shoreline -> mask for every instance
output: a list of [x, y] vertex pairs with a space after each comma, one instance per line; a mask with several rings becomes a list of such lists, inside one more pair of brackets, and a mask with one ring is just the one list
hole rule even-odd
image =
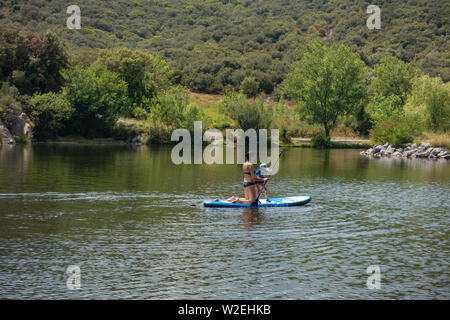
[[[81, 137], [59, 137], [55, 139], [49, 139], [45, 141], [37, 141], [33, 140], [26, 143], [18, 143], [14, 145], [25, 145], [29, 144], [34, 145], [79, 145], [102, 146], [156, 146], [166, 146], [175, 145], [179, 142], [169, 143], [153, 143], [147, 144], [139, 142], [135, 143], [123, 140], [119, 140], [112, 138], [97, 138], [89, 139]], [[366, 149], [371, 147], [372, 145], [369, 140], [361, 139], [331, 139], [332, 144], [329, 149]], [[297, 148], [314, 148], [311, 143], [309, 138], [292, 138], [293, 142], [289, 143], [280, 142], [280, 147]]]

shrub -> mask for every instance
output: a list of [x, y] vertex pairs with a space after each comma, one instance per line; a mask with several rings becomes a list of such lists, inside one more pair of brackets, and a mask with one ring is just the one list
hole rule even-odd
[[[126, 82], [129, 99], [136, 103], [126, 106], [130, 108], [122, 108], [119, 110], [121, 115], [126, 116], [134, 115], [133, 109], [146, 106], [149, 107], [148, 99], [153, 99], [161, 92], [169, 87], [173, 81], [173, 71], [166, 61], [161, 58], [139, 50], [133, 50], [126, 48], [114, 48], [100, 51], [97, 62], [105, 66], [110, 71], [117, 73], [120, 79]], [[146, 111], [151, 111], [148, 107]], [[138, 115], [142, 114], [139, 110]]]
[[8, 82], [4, 82], [1, 87], [0, 92], [0, 119], [8, 125], [11, 120], [22, 112], [22, 109], [19, 97], [19, 93], [17, 89], [13, 86], [9, 86]]
[[366, 111], [372, 121], [376, 125], [382, 122], [387, 118], [396, 117], [403, 115], [403, 106], [402, 101], [399, 97], [395, 95], [385, 96], [379, 95], [375, 95], [371, 100], [367, 106]]
[[252, 128], [256, 130], [269, 128], [272, 121], [272, 110], [267, 106], [265, 104], [263, 98], [249, 99], [242, 93], [229, 92], [219, 105], [219, 110], [228, 115], [231, 119], [236, 121], [241, 129], [246, 130]]
[[33, 134], [36, 139], [40, 140], [44, 140], [48, 138], [55, 137], [59, 134], [60, 130], [65, 126], [65, 122], [70, 119], [74, 111], [74, 109], [64, 95], [55, 93], [48, 93], [44, 94], [37, 94], [32, 97], [31, 101], [32, 111], [30, 115], [31, 120], [33, 121], [35, 125]]
[[127, 84], [115, 73], [107, 70], [105, 66], [96, 63], [87, 68], [76, 66], [70, 69], [64, 70], [63, 75], [66, 81], [64, 88], [68, 100], [75, 109], [69, 125], [70, 133], [79, 134], [85, 137], [90, 137], [101, 136], [109, 133], [114, 126], [118, 118], [119, 110], [129, 103], [127, 95]]
[[197, 106], [197, 105], [192, 102], [189, 97], [189, 92], [186, 88], [179, 86], [170, 88], [166, 93], [159, 94], [156, 105], [151, 109], [150, 116], [151, 122], [156, 125], [156, 132], [162, 128], [172, 129], [181, 128], [193, 129], [194, 121], [198, 120], [202, 120], [204, 116]]
[[409, 125], [405, 118], [391, 118], [384, 121], [380, 123], [372, 129], [370, 131], [370, 137], [373, 142], [378, 143], [384, 143], [388, 142], [397, 147], [404, 145], [405, 143], [412, 142], [413, 138], [414, 131], [410, 124]]
[[241, 83], [241, 92], [245, 94], [248, 97], [255, 97], [259, 92], [259, 82], [253, 77], [246, 77]]
[[424, 129], [428, 129], [445, 132], [450, 129], [450, 84], [448, 83], [444, 84], [440, 78], [431, 78], [428, 76], [424, 76], [414, 81], [412, 93], [405, 106], [405, 112], [411, 120], [422, 126]]
[[332, 145], [331, 140], [329, 136], [320, 135], [316, 135], [311, 138], [311, 143], [313, 147], [318, 148], [330, 148]]
[[133, 117], [140, 120], [144, 120], [148, 118], [149, 117], [149, 113], [143, 108], [141, 107], [137, 107], [133, 109], [132, 113]]

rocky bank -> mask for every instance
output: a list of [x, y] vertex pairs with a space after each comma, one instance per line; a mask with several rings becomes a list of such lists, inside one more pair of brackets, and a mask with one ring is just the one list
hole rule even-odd
[[20, 114], [12, 119], [10, 119], [7, 124], [0, 119], [0, 145], [12, 145], [16, 144], [16, 139], [22, 136], [26, 136], [31, 137], [33, 130], [33, 124], [24, 112]]
[[385, 145], [377, 144], [367, 150], [361, 152], [361, 155], [378, 158], [382, 157], [403, 158], [414, 158], [437, 159], [450, 159], [450, 153], [442, 148], [434, 147], [427, 143], [421, 142], [418, 147], [415, 143], [411, 143], [406, 145], [402, 148], [396, 148], [392, 145], [388, 143], [383, 144]]

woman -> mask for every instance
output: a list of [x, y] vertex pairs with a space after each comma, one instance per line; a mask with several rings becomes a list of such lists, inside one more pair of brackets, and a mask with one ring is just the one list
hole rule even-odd
[[232, 203], [252, 204], [256, 201], [257, 197], [256, 181], [261, 181], [263, 182], [267, 180], [267, 178], [261, 178], [256, 175], [253, 165], [249, 160], [250, 156], [249, 151], [245, 155], [245, 161], [243, 165], [244, 177], [243, 188], [244, 186], [244, 198], [238, 198], [233, 196], [227, 200]]

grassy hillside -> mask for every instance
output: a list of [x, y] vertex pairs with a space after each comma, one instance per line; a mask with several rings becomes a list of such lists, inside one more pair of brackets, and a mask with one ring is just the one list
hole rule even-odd
[[336, 0], [332, 1], [288, 0], [108, 0], [76, 0], [81, 9], [81, 30], [69, 30], [66, 26], [68, 2], [63, 0], [7, 0], [0, 2], [0, 22], [3, 27], [36, 31], [52, 30], [65, 40], [71, 54], [76, 60], [86, 64], [95, 60], [98, 49], [120, 46], [142, 49], [163, 56], [176, 70], [177, 81], [195, 91], [214, 93], [220, 92], [228, 86], [238, 87], [246, 76], [254, 76], [258, 82], [261, 91], [272, 92], [283, 79], [296, 55], [297, 49], [303, 47], [308, 40], [319, 37], [329, 42], [343, 43], [359, 54], [368, 65], [373, 66], [385, 55], [395, 55], [401, 59], [410, 62], [432, 76], [440, 76], [446, 81], [450, 80], [450, 47], [448, 39], [450, 6], [441, 0], [393, 0], [375, 2], [381, 9], [381, 30], [369, 30], [366, 26], [366, 9], [373, 1]]

